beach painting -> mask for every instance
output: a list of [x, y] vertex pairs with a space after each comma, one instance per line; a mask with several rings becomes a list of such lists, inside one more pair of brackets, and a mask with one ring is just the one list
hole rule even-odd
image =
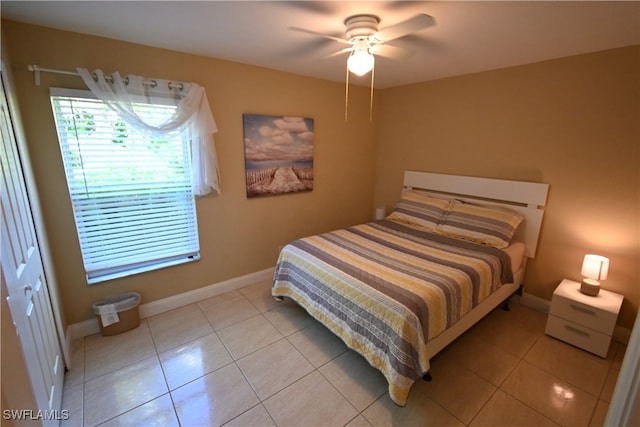
[[246, 180], [246, 193], [248, 198], [311, 191], [313, 187], [314, 120], [310, 118], [248, 114], [243, 114], [244, 141]]

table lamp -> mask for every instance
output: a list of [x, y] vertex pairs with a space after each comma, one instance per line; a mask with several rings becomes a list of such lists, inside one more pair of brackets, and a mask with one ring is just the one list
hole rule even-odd
[[609, 259], [605, 257], [593, 254], [586, 254], [583, 261], [581, 273], [584, 277], [580, 287], [580, 291], [585, 294], [591, 296], [597, 296], [600, 289], [600, 280], [606, 280], [607, 278], [609, 263]]

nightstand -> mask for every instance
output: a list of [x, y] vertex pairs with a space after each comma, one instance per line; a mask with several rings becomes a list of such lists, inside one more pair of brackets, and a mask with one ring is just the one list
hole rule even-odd
[[580, 292], [580, 283], [565, 279], [559, 285], [554, 292], [545, 331], [549, 335], [576, 346], [602, 357], [606, 357], [623, 299], [622, 295], [601, 289], [597, 296], [589, 296]]

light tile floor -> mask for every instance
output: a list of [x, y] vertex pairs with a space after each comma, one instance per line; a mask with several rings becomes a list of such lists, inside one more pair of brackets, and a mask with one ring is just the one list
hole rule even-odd
[[603, 424], [625, 349], [623, 345], [614, 342], [605, 360], [544, 335], [546, 315], [512, 302], [511, 311], [495, 310], [432, 360], [432, 382], [418, 381], [413, 387], [407, 406], [401, 409], [388, 398], [386, 382], [380, 373], [291, 301], [277, 302], [270, 297], [270, 283], [263, 282], [143, 320], [137, 329], [108, 338], [96, 334], [74, 342], [72, 368], [66, 375], [62, 407], [70, 411], [71, 417], [61, 425], [80, 426], [318, 426], [406, 426], [599, 426]]

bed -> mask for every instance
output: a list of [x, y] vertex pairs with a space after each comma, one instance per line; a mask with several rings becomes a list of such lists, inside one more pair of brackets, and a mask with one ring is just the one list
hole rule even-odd
[[286, 245], [280, 252], [274, 275], [272, 294], [276, 299], [291, 298], [382, 373], [388, 381], [390, 398], [399, 406], [405, 405], [415, 380], [428, 377], [430, 359], [497, 306], [507, 300], [521, 285], [527, 260], [535, 255], [548, 188], [546, 184], [409, 171], [405, 171], [403, 188], [398, 203], [386, 218], [297, 240]]

